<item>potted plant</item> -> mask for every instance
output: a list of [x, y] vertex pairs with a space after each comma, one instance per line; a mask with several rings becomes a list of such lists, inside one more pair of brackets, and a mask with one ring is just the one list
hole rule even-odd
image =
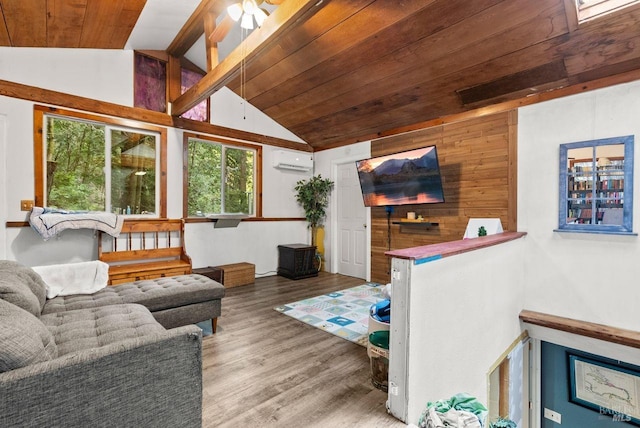
[[308, 223], [308, 227], [312, 230], [312, 245], [316, 246], [318, 255], [323, 256], [323, 222], [326, 216], [326, 211], [329, 201], [329, 196], [335, 184], [329, 179], [323, 179], [320, 174], [316, 176], [313, 176], [307, 180], [301, 180], [297, 182], [295, 187], [296, 193], [296, 201], [301, 205], [305, 212], [305, 217]]

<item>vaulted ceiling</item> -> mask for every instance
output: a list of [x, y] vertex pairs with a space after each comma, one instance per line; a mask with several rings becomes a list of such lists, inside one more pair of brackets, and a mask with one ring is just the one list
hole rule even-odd
[[[299, 7], [300, 13], [290, 13], [286, 21], [266, 24], [244, 41], [252, 43], [241, 80], [239, 64], [231, 64], [233, 55], [220, 63], [224, 71], [212, 69], [201, 85], [188, 94], [189, 101], [204, 97], [224, 84], [269, 116], [319, 150], [374, 138], [391, 130], [505, 101], [640, 69], [640, 8], [632, 7], [578, 26], [573, 0], [328, 0], [321, 1], [285, 0], [268, 19], [275, 21], [286, 15], [286, 5]], [[144, 8], [153, 8], [160, 0], [119, 0], [99, 1], [77, 0], [0, 0], [4, 20], [0, 27], [0, 45], [65, 47], [124, 48], [132, 30]], [[224, 0], [203, 0], [202, 4], [221, 19], [224, 13]], [[200, 14], [190, 19], [202, 35], [204, 26]], [[155, 49], [159, 47], [137, 45], [135, 49]], [[181, 8], [181, 1], [171, 1], [171, 7]], [[174, 48], [179, 32], [171, 35]], [[161, 48], [169, 50], [171, 42]]]

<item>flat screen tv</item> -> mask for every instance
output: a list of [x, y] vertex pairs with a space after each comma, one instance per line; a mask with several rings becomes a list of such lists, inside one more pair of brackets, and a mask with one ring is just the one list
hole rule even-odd
[[365, 206], [388, 206], [412, 204], [444, 203], [444, 197], [436, 146], [431, 146], [423, 148], [357, 161], [356, 165]]

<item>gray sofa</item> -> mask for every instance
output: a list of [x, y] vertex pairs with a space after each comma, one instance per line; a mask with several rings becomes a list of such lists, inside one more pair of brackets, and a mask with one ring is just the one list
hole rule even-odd
[[107, 289], [90, 296], [69, 296], [47, 300], [44, 281], [32, 269], [11, 261], [0, 261], [0, 426], [5, 427], [114, 427], [201, 427], [202, 391], [201, 331], [195, 324], [165, 329], [190, 322], [194, 317], [184, 307], [194, 304], [197, 315], [216, 313], [209, 309], [202, 311], [199, 295], [206, 301], [214, 294], [207, 286], [218, 289], [217, 283], [206, 278], [191, 277], [195, 298], [188, 300], [181, 290], [176, 293], [173, 308], [169, 306], [171, 286], [127, 286], [117, 293]]

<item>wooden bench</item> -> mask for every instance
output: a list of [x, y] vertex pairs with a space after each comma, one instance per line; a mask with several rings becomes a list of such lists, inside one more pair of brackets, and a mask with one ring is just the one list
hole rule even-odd
[[99, 233], [98, 254], [99, 260], [109, 264], [109, 286], [139, 280], [186, 274], [192, 273], [192, 263], [184, 248], [184, 222], [180, 219], [155, 219], [153, 220], [125, 220], [120, 235], [116, 238], [103, 233]]

